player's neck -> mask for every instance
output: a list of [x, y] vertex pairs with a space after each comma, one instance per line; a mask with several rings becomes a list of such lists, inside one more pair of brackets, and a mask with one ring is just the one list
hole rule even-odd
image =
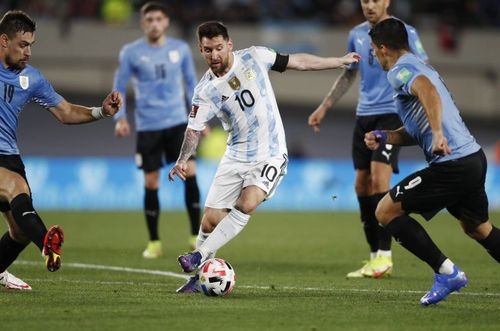
[[394, 53], [388, 60], [389, 68], [392, 68], [402, 56], [403, 56], [410, 53], [408, 50], [397, 50], [399, 51], [394, 51]]

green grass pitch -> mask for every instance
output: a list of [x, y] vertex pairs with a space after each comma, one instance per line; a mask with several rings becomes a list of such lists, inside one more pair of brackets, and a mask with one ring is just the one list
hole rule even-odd
[[[55, 273], [45, 271], [39, 251], [31, 244], [8, 270], [30, 283], [34, 291], [24, 292], [0, 290], [0, 330], [275, 330], [500, 330], [500, 267], [481, 246], [463, 234], [459, 225], [448, 213], [442, 213], [429, 223], [421, 222], [444, 252], [468, 274], [469, 286], [436, 306], [421, 307], [418, 300], [433, 283], [432, 270], [397, 244], [393, 244], [394, 272], [392, 278], [347, 280], [344, 274], [359, 267], [369, 253], [357, 213], [256, 213], [242, 233], [219, 252], [218, 256], [231, 262], [236, 271], [237, 282], [232, 295], [222, 298], [209, 298], [201, 294], [189, 295], [176, 294], [174, 290], [184, 282], [176, 257], [187, 250], [188, 224], [185, 213], [162, 213], [160, 231], [166, 256], [157, 260], [144, 260], [141, 255], [147, 241], [145, 224], [141, 213], [96, 212], [40, 212], [47, 225], [59, 224], [66, 230], [62, 269]], [[500, 226], [500, 212], [489, 214], [496, 225]]]

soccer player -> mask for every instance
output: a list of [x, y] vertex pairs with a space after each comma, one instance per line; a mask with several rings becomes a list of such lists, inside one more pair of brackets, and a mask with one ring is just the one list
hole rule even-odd
[[488, 202], [484, 187], [487, 168], [487, 163], [484, 153], [464, 123], [454, 102], [442, 79], [436, 71], [410, 52], [407, 29], [401, 21], [394, 19], [387, 19], [377, 24], [371, 31], [372, 44], [376, 57], [382, 68], [388, 72], [387, 77], [394, 91], [399, 115], [402, 119], [404, 126], [396, 130], [375, 130], [365, 135], [365, 142], [370, 149], [375, 150], [380, 144], [409, 145], [418, 144], [424, 151], [429, 166], [410, 175], [397, 184], [380, 201], [376, 210], [377, 219], [403, 247], [428, 264], [435, 272], [435, 281], [432, 287], [420, 300], [421, 305], [435, 304], [444, 299], [452, 292], [457, 291], [468, 283], [466, 275], [437, 247], [420, 224], [408, 214], [417, 212], [429, 220], [440, 210], [445, 208], [459, 221], [465, 233], [482, 245], [495, 260], [500, 262], [500, 230], [491, 224], [488, 214]]
[[65, 237], [62, 228], [56, 224], [47, 230], [43, 222], [33, 207], [30, 187], [27, 180], [24, 166], [17, 144], [18, 117], [24, 106], [32, 100], [48, 110], [59, 121], [64, 124], [77, 124], [90, 122], [114, 115], [118, 110], [122, 101], [118, 92], [112, 92], [104, 100], [101, 107], [86, 107], [72, 104], [56, 93], [51, 85], [38, 70], [27, 64], [31, 56], [31, 48], [35, 40], [35, 22], [23, 11], [8, 11], [0, 21], [0, 92], [0, 125], [0, 209], [7, 222], [8, 230], [0, 239], [0, 285], [10, 289], [31, 290], [30, 286], [10, 273], [6, 270], [31, 241], [41, 250], [48, 271], [57, 271], [61, 264], [61, 246]]
[[[128, 81], [133, 78], [135, 93], [135, 121], [137, 134], [136, 143], [136, 164], [144, 172], [144, 211], [149, 237], [149, 243], [143, 253], [143, 258], [158, 258], [163, 254], [161, 242], [158, 234], [160, 207], [158, 192], [160, 184], [160, 171], [165, 159], [167, 163], [175, 162], [179, 154], [187, 122], [187, 104], [190, 108], [193, 91], [197, 81], [191, 51], [184, 41], [166, 36], [165, 32], [169, 25], [169, 18], [166, 7], [160, 3], [148, 2], [141, 7], [141, 26], [144, 33], [144, 37], [126, 45], [121, 50], [119, 67], [115, 75], [114, 88], [125, 96]], [[200, 195], [196, 177], [195, 161], [193, 156], [188, 162], [185, 186], [185, 202], [191, 225], [191, 234], [188, 244], [194, 249], [200, 221]], [[124, 137], [130, 135], [130, 126], [126, 114], [125, 105], [115, 116], [115, 136]]]
[[[229, 132], [226, 151], [220, 163], [206, 200], [204, 213], [195, 251], [178, 257], [179, 262], [184, 271], [188, 273], [197, 269], [203, 261], [214, 256], [216, 251], [236, 236], [246, 225], [251, 215], [262, 202], [272, 197], [282, 178], [286, 173], [288, 160], [284, 129], [268, 74], [269, 69], [283, 73], [286, 69], [305, 70], [320, 70], [344, 67], [359, 60], [359, 54], [350, 53], [341, 58], [331, 57], [325, 58], [307, 54], [284, 55], [263, 47], [253, 47], [233, 52], [233, 44], [223, 23], [211, 21], [201, 24], [197, 31], [200, 51], [209, 68], [196, 87], [193, 99], [193, 104], [180, 155], [175, 165], [169, 173], [169, 179], [173, 180], [175, 174], [184, 180], [187, 174], [187, 161], [197, 147], [200, 135], [209, 120], [215, 116], [220, 119], [225, 130]], [[198, 276], [193, 276], [186, 284], [176, 291], [185, 293], [198, 291]]]
[[[371, 151], [364, 145], [364, 134], [375, 129], [396, 129], [401, 125], [392, 96], [392, 89], [387, 81], [386, 74], [374, 58], [373, 51], [370, 44], [369, 29], [379, 22], [391, 17], [387, 11], [391, 0], [361, 0], [361, 5], [366, 21], [351, 30], [348, 39], [348, 51], [359, 53], [364, 58], [359, 63], [355, 63], [346, 68], [334, 83], [331, 89], [320, 105], [309, 117], [308, 122], [315, 132], [320, 132], [320, 125], [328, 110], [335, 105], [355, 81], [358, 71], [360, 75], [359, 97], [356, 112], [356, 119], [352, 141], [352, 157], [356, 175], [354, 185], [359, 204], [361, 222], [370, 250], [369, 258], [360, 269], [348, 273], [346, 278], [379, 277], [391, 275], [393, 266], [391, 247], [391, 236], [385, 229], [379, 226], [375, 216], [375, 209], [379, 201], [390, 188], [391, 172], [399, 173], [398, 164], [399, 147], [388, 144], [381, 144], [377, 150]], [[405, 23], [409, 38], [410, 49], [420, 58], [426, 62], [427, 57], [415, 29]]]

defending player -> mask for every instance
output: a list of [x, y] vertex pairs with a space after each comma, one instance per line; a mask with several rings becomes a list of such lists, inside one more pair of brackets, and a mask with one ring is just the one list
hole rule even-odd
[[488, 202], [484, 186], [487, 168], [486, 158], [480, 146], [466, 127], [452, 98], [439, 74], [431, 67], [420, 60], [410, 52], [406, 28], [400, 20], [388, 19], [377, 24], [370, 33], [375, 54], [382, 68], [389, 71], [387, 77], [394, 90], [399, 115], [402, 119], [404, 126], [394, 131], [378, 130], [366, 134], [365, 139], [367, 146], [372, 150], [378, 148], [380, 144], [410, 145], [417, 144], [423, 149], [429, 166], [408, 176], [392, 188], [379, 203], [376, 212], [377, 219], [403, 247], [428, 264], [435, 272], [434, 286], [419, 300], [422, 305], [435, 304], [444, 299], [452, 292], [459, 290], [468, 283], [466, 275], [446, 256], [438, 248], [421, 225], [408, 214], [419, 213], [429, 220], [439, 211], [445, 208], [460, 221], [465, 233], [482, 245], [495, 260], [500, 262], [500, 230], [491, 224], [488, 214]]
[[31, 193], [24, 167], [17, 144], [18, 117], [24, 106], [32, 100], [48, 110], [59, 121], [64, 124], [77, 124], [90, 122], [114, 115], [118, 110], [122, 101], [118, 92], [113, 92], [107, 96], [100, 107], [85, 107], [69, 103], [63, 97], [56, 93], [51, 85], [38, 70], [27, 64], [31, 56], [31, 48], [35, 40], [35, 22], [23, 11], [8, 11], [0, 21], [0, 92], [0, 128], [0, 209], [7, 222], [8, 230], [0, 239], [0, 285], [10, 289], [31, 290], [30, 286], [6, 270], [31, 241], [40, 249], [45, 260], [45, 265], [49, 271], [59, 270], [61, 263], [61, 246], [65, 237], [60, 226], [56, 225], [47, 230], [43, 222], [33, 207]]
[[[373, 50], [370, 44], [369, 30], [377, 23], [391, 17], [387, 11], [391, 0], [361, 0], [361, 5], [366, 21], [351, 30], [348, 39], [348, 50], [361, 54], [363, 60], [346, 68], [333, 85], [330, 91], [319, 106], [309, 117], [309, 125], [313, 127], [315, 132], [319, 132], [320, 125], [327, 112], [347, 91], [355, 80], [358, 72], [360, 73], [359, 97], [356, 112], [356, 123], [354, 129], [352, 143], [352, 154], [353, 162], [356, 173], [354, 185], [359, 204], [360, 214], [366, 239], [370, 249], [370, 259], [360, 268], [347, 274], [347, 278], [372, 277], [376, 278], [391, 274], [393, 266], [391, 246], [391, 236], [385, 229], [379, 226], [375, 216], [375, 209], [380, 199], [386, 194], [390, 187], [391, 172], [398, 173], [398, 165], [399, 147], [388, 144], [381, 144], [377, 150], [371, 151], [364, 145], [364, 134], [375, 129], [395, 129], [401, 127], [401, 121], [396, 113], [396, 109], [392, 96], [392, 89], [387, 81], [386, 74], [374, 58]], [[410, 49], [420, 58], [426, 62], [427, 57], [416, 31], [413, 27], [405, 24], [409, 37]]]
[[[179, 158], [169, 174], [171, 181], [176, 175], [184, 180], [186, 176], [187, 161], [197, 147], [200, 135], [206, 124], [213, 117], [218, 117], [229, 134], [226, 152], [220, 163], [206, 200], [204, 213], [195, 251], [179, 257], [179, 262], [185, 272], [191, 272], [197, 269], [203, 261], [215, 255], [216, 251], [236, 236], [246, 225], [255, 209], [265, 200], [271, 198], [287, 170], [287, 150], [284, 130], [274, 94], [268, 75], [269, 70], [282, 72], [287, 69], [304, 70], [320, 70], [344, 67], [359, 60], [357, 53], [351, 53], [341, 58], [324, 58], [306, 54], [283, 55], [265, 47], [253, 47], [233, 52], [233, 44], [224, 25], [219, 22], [208, 22], [198, 26], [198, 36], [200, 51], [210, 69], [206, 73], [196, 87], [193, 99], [193, 105]], [[199, 291], [197, 275], [193, 277], [177, 291], [185, 293]]]

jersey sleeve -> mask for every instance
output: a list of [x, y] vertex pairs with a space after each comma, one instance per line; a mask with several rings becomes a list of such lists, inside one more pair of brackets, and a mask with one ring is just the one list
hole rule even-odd
[[47, 79], [39, 72], [39, 81], [33, 93], [33, 100], [41, 106], [48, 109], [54, 107], [63, 101], [63, 97], [56, 92], [53, 87]]
[[289, 56], [288, 54], [283, 54], [279, 53], [272, 49], [260, 46], [255, 47], [257, 55], [260, 61], [264, 63], [267, 69], [267, 70], [271, 70], [279, 72], [284, 72], [287, 68]]
[[[354, 52], [356, 52], [355, 45], [355, 35], [354, 31], [351, 30], [348, 37], [347, 49], [347, 53]], [[347, 70], [354, 70], [358, 69], [359, 63], [360, 62], [356, 63], [352, 63], [347, 66]]]
[[192, 108], [190, 113], [188, 117], [188, 128], [198, 131], [204, 130], [207, 122], [215, 116], [215, 114], [212, 110], [212, 107], [209, 101], [208, 101], [203, 98], [195, 90], [193, 97], [192, 104]]
[[184, 43], [184, 49], [183, 53], [184, 55], [182, 61], [182, 71], [185, 84], [186, 98], [191, 103], [193, 96], [194, 90], [197, 83], [197, 79], [196, 74], [195, 67], [191, 51], [188, 45]]
[[429, 58], [425, 50], [417, 32], [415, 28], [411, 27], [407, 27], [408, 36], [408, 40], [411, 52], [415, 54], [419, 59], [425, 62], [426, 62], [430, 59]]
[[120, 52], [119, 57], [119, 65], [115, 73], [113, 86], [113, 90], [120, 92], [123, 97], [123, 103], [121, 108], [114, 116], [115, 120], [126, 117], [126, 91], [127, 85], [129, 80], [132, 75], [132, 67], [131, 62], [129, 58], [129, 54], [128, 47], [124, 47]]
[[394, 89], [399, 92], [408, 95], [412, 95], [411, 91], [411, 87], [415, 79], [424, 73], [419, 72], [416, 68], [410, 65], [398, 65], [391, 69], [388, 73], [387, 77], [389, 82]]

